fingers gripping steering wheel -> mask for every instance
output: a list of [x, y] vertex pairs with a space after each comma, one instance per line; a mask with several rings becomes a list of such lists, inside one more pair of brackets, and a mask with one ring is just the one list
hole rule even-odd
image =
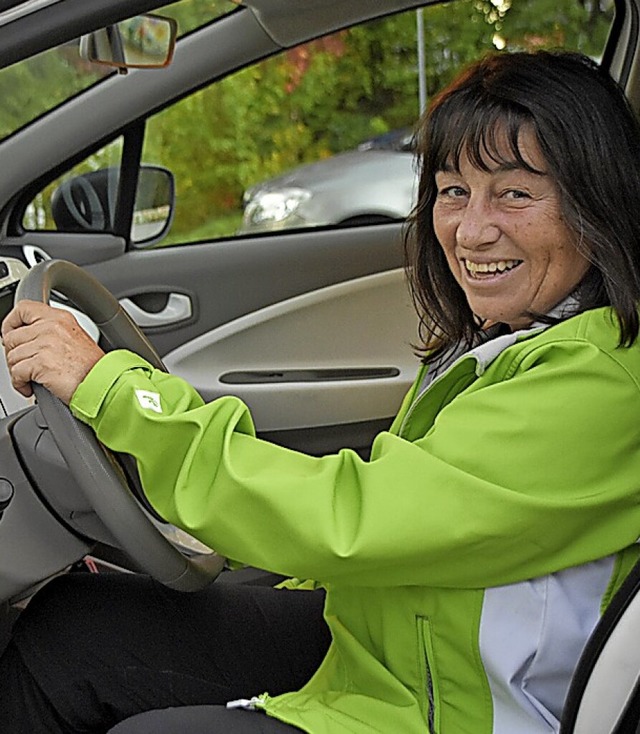
[[[206, 587], [222, 570], [225, 559], [215, 554], [191, 557], [184, 555], [162, 535], [134, 497], [112, 455], [98, 441], [93, 431], [74, 417], [67, 406], [42, 386], [34, 382], [33, 389], [39, 407], [55, 442], [73, 477], [106, 527], [122, 549], [145, 572], [167, 586], [184, 591], [195, 591]], [[60, 260], [47, 260], [33, 267], [20, 282], [15, 297], [16, 302], [25, 299], [48, 303], [53, 290], [66, 296], [93, 321], [113, 348], [124, 348], [137, 353], [158, 369], [166, 370], [154, 348], [109, 291], [79, 266]]]

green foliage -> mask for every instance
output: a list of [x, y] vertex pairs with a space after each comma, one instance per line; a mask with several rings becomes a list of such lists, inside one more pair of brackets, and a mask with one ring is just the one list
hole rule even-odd
[[533, 2], [524, 2], [520, 0], [511, 0], [502, 19], [496, 23], [496, 30], [505, 41], [510, 50], [530, 50], [559, 47], [580, 51], [595, 58], [599, 58], [605, 45], [607, 35], [613, 16], [613, 2], [605, 0], [537, 0]]

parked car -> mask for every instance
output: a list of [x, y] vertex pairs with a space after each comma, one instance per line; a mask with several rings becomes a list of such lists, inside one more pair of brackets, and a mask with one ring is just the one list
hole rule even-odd
[[[606, 46], [593, 52], [626, 90], [633, 106], [640, 110], [640, 0], [615, 0], [615, 18], [607, 3], [575, 3], [573, 18], [592, 8], [602, 33], [587, 19], [574, 35], [545, 0], [482, 3], [454, 0], [443, 8], [427, 0], [306, 0], [178, 1], [147, 0], [21, 1], [0, 3], [0, 312], [6, 312], [18, 285], [35, 281], [24, 273], [53, 258], [79, 267], [62, 269], [50, 286], [52, 300], [87, 312], [86, 328], [93, 334], [100, 323], [103, 343], [147, 348], [106, 324], [118, 303], [133, 316], [167, 367], [192, 383], [206, 399], [233, 392], [249, 404], [261, 437], [316, 455], [350, 446], [364, 454], [374, 435], [388, 425], [416, 372], [416, 319], [406, 290], [401, 250], [402, 222], [413, 202], [415, 175], [411, 150], [388, 148], [379, 140], [274, 178], [305, 122], [320, 107], [360, 127], [373, 117], [383, 118], [413, 84], [417, 95], [416, 10], [424, 11], [425, 27], [440, 34], [431, 38], [432, 84], [441, 82], [465, 56], [457, 45], [474, 37], [473, 54], [485, 53], [487, 43], [506, 48], [503, 19], [518, 2], [526, 26], [512, 45], [581, 47], [607, 34]], [[0, 650], [6, 642], [11, 624], [34, 590], [86, 559], [128, 570], [145, 570], [165, 581], [197, 559], [210, 566], [205, 583], [221, 569], [217, 556], [147, 515], [130, 487], [97, 492], [88, 472], [104, 456], [68, 415], [60, 421], [44, 393], [36, 406], [12, 391], [4, 362], [0, 360]], [[636, 708], [640, 664], [619, 661], [637, 648], [637, 578], [630, 578], [629, 598], [611, 606], [618, 650], [608, 646], [609, 628], [600, 628], [594, 638], [594, 655], [580, 669], [570, 705], [607, 716], [611, 733], [630, 699]], [[174, 54], [172, 23], [129, 60], [112, 42], [114, 26], [153, 10], [179, 21]], [[368, 37], [377, 55], [384, 46], [397, 61], [368, 59], [361, 74], [349, 73], [351, 37], [360, 55]], [[602, 734], [584, 714], [562, 734]], [[266, 182], [248, 191], [242, 237], [237, 199], [250, 180]], [[83, 280], [83, 271], [102, 283], [116, 301], [101, 295]], [[336, 80], [353, 83], [347, 105], [336, 93]], [[204, 582], [199, 571], [186, 574], [192, 587]], [[622, 616], [632, 631], [615, 627]], [[296, 96], [305, 77], [311, 87]]]
[[301, 227], [331, 225], [362, 225], [393, 222], [406, 218], [415, 203], [417, 181], [412, 129], [404, 128], [364, 141], [354, 150], [338, 154], [317, 162], [298, 167], [282, 175], [253, 186], [246, 191], [243, 198], [244, 215], [240, 233], [251, 233]]

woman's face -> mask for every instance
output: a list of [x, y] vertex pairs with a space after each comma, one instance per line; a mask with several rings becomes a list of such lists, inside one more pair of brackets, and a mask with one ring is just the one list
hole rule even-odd
[[488, 172], [478, 169], [463, 155], [460, 160], [460, 170], [443, 170], [436, 173], [437, 198], [433, 210], [434, 229], [453, 275], [463, 290], [474, 314], [487, 321], [507, 323], [512, 329], [526, 327], [531, 321], [526, 312], [547, 313], [577, 287], [589, 267], [589, 262], [575, 247], [575, 236], [562, 218], [559, 191], [555, 182], [546, 172], [548, 168], [532, 131], [524, 130], [520, 132], [519, 147], [525, 161], [541, 173], [533, 173], [514, 164], [492, 166]]

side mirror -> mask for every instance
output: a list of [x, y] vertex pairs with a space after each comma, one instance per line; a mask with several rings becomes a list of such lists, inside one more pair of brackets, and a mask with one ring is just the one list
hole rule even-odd
[[177, 24], [174, 19], [157, 15], [147, 14], [133, 17], [81, 37], [79, 51], [82, 58], [93, 63], [114, 67], [124, 72], [130, 68], [161, 68], [167, 66], [172, 60], [177, 34]]
[[[108, 232], [112, 231], [117, 198], [120, 168], [106, 168], [75, 176], [62, 182], [54, 191], [51, 200], [51, 212], [57, 230], [69, 232]], [[158, 166], [142, 165], [139, 174], [130, 237], [131, 241], [138, 246], [149, 246], [159, 241], [169, 229], [174, 212], [175, 187], [173, 175], [169, 170]]]
[[148, 246], [157, 242], [166, 234], [171, 224], [174, 212], [175, 190], [174, 177], [170, 171], [161, 167], [145, 165], [141, 167], [136, 194], [131, 233], [131, 241], [138, 246]]

